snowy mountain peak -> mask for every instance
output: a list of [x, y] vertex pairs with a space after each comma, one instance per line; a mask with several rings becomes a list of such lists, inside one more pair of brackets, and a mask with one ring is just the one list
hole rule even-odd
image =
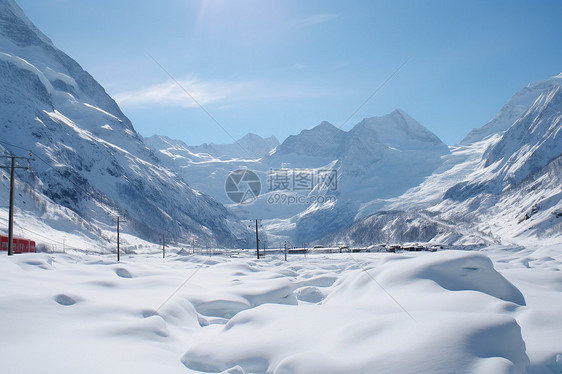
[[297, 135], [289, 136], [276, 150], [275, 157], [284, 157], [289, 154], [303, 155], [315, 157], [325, 158], [329, 161], [336, 159], [345, 160], [356, 163], [363, 157], [363, 164], [369, 164], [381, 158], [381, 153], [386, 147], [398, 150], [419, 150], [435, 152], [445, 154], [449, 152], [447, 146], [434, 134], [421, 125], [402, 110], [398, 109], [383, 116], [364, 119], [347, 132], [340, 129], [325, 121], [311, 129], [302, 131]]
[[527, 112], [539, 97], [546, 92], [550, 91], [554, 88], [562, 86], [562, 74], [548, 78], [548, 79], [530, 84], [512, 96], [508, 103], [504, 105], [494, 119], [482, 127], [473, 129], [462, 141], [461, 144], [471, 144], [477, 142], [493, 135], [501, 133], [505, 131]]
[[240, 142], [254, 142], [264, 140], [263, 138], [258, 135], [254, 133], [249, 133], [244, 136], [241, 138], [237, 140]]
[[229, 159], [259, 159], [263, 157], [274, 148], [279, 145], [279, 141], [273, 136], [265, 139], [258, 135], [253, 133], [249, 133], [232, 143], [223, 144], [205, 143], [195, 146], [187, 146], [190, 152], [197, 154], [205, 154], [216, 158]]
[[48, 44], [53, 47], [52, 41], [38, 29], [33, 24], [25, 15], [22, 9], [12, 0], [0, 0], [0, 34], [8, 38], [15, 44], [19, 46]]
[[438, 137], [424, 127], [402, 110], [398, 109], [384, 116], [367, 118], [362, 121], [353, 128], [350, 133], [356, 134], [362, 137], [366, 136], [370, 133], [382, 143], [399, 149], [403, 147], [422, 148], [427, 146], [428, 144], [446, 147]]
[[345, 132], [327, 121], [324, 121], [310, 129], [306, 129], [301, 131], [298, 136], [306, 137], [319, 136], [335, 136], [343, 134]]
[[275, 157], [283, 156], [288, 154], [305, 155], [313, 157], [333, 157], [337, 151], [339, 142], [346, 132], [336, 127], [327, 121], [324, 121], [311, 129], [302, 130], [298, 135], [290, 135], [281, 145], [276, 148]]
[[159, 150], [172, 148], [179, 149], [188, 149], [188, 147], [183, 141], [171, 138], [167, 136], [159, 135], [154, 135], [143, 139], [146, 145], [153, 150]]
[[238, 145], [242, 147], [246, 154], [246, 156], [249, 156], [254, 159], [263, 157], [271, 150], [276, 147], [280, 144], [276, 137], [272, 136], [267, 138], [263, 138], [255, 133], [249, 133], [237, 141]]
[[319, 125], [315, 126], [312, 130], [320, 132], [321, 131], [329, 131], [327, 132], [337, 131], [338, 128], [329, 122], [327, 121], [322, 121]]
[[540, 95], [528, 111], [511, 127], [505, 133], [499, 142], [491, 147], [485, 154], [486, 161], [485, 166], [489, 167], [495, 165], [496, 170], [502, 175], [506, 182], [518, 184], [525, 178], [544, 167], [551, 161], [562, 155], [562, 87], [558, 86]]
[[482, 158], [484, 162], [482, 169], [477, 170], [464, 181], [459, 183], [451, 188], [446, 192], [445, 197], [460, 201], [468, 199], [483, 193], [488, 194], [498, 195], [514, 189], [523, 184], [526, 180], [540, 172], [551, 163], [562, 156], [562, 86], [553, 86], [547, 91], [542, 91], [528, 110], [495, 142], [487, 148]]
[[555, 110], [559, 111], [560, 100], [562, 89], [562, 85], [560, 86], [556, 86], [540, 95], [529, 110], [526, 115], [530, 112], [535, 112], [535, 113], [546, 110], [550, 107], [554, 106]]

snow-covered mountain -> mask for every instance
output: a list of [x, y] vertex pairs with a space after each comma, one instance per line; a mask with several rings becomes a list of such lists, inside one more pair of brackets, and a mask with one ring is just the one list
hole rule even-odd
[[[562, 100], [562, 74], [544, 81], [536, 83], [517, 93], [501, 110], [495, 120], [480, 129], [472, 131], [463, 145], [452, 147], [452, 153], [444, 157], [444, 164], [418, 186], [397, 197], [364, 205], [377, 213], [362, 219], [357, 219], [352, 226], [331, 237], [335, 240], [364, 244], [381, 241], [386, 236], [398, 241], [414, 241], [413, 230], [420, 233], [417, 241], [436, 241], [460, 244], [470, 244], [502, 242], [509, 243], [523, 243], [527, 241], [562, 241]], [[433, 238], [429, 234], [432, 230], [437, 234]]]
[[[304, 147], [312, 150], [309, 156], [322, 155], [323, 163], [313, 158], [313, 162], [325, 166], [311, 166], [335, 171], [339, 183], [334, 191], [321, 187], [311, 192], [311, 196], [334, 196], [338, 200], [325, 202], [321, 201], [314, 202], [293, 219], [295, 226], [293, 237], [296, 242], [317, 240], [350, 225], [365, 208], [365, 204], [377, 199], [389, 198], [397, 196], [420, 183], [443, 163], [443, 157], [449, 153], [448, 147], [436, 136], [401, 110], [397, 110], [387, 115], [365, 119], [347, 132], [338, 132], [322, 123], [317, 130], [326, 133], [321, 139], [328, 139], [314, 150], [314, 146]], [[298, 151], [279, 153], [285, 141], [271, 157], [271, 163], [277, 166], [288, 161], [293, 168], [307, 168], [307, 159], [300, 156]], [[292, 143], [297, 143], [295, 139], [291, 139]]]
[[476, 216], [475, 220], [492, 233], [496, 231], [500, 237], [521, 236], [532, 236], [545, 237], [562, 236], [562, 222], [558, 213], [562, 210], [561, 164], [562, 156], [562, 87], [549, 84], [559, 76], [533, 86], [543, 87], [543, 90], [526, 112], [521, 115], [505, 132], [489, 145], [482, 157], [479, 167], [462, 181], [448, 189], [444, 196], [445, 201], [452, 201], [448, 215], [455, 216], [464, 215], [465, 205], [470, 201], [472, 208], [468, 215]]
[[198, 146], [189, 146], [180, 140], [170, 139], [169, 137], [155, 135], [144, 139], [145, 143], [152, 149], [165, 166], [175, 171], [185, 179], [189, 181], [192, 187], [209, 195], [222, 204], [233, 204], [225, 192], [225, 181], [230, 173], [239, 169], [246, 168], [263, 172], [264, 164], [259, 161], [278, 144], [277, 138], [272, 137], [264, 139], [254, 134], [248, 134], [235, 143], [216, 145], [212, 143], [209, 145], [205, 144]]
[[447, 192], [446, 197], [451, 198], [467, 197], [482, 191], [498, 194], [505, 190], [516, 186], [531, 175], [539, 171], [556, 158], [562, 154], [562, 87], [558, 86], [544, 91], [524, 114], [514, 122], [510, 128], [504, 132], [498, 142], [490, 145], [483, 156], [484, 165], [481, 171], [463, 183], [459, 184]]
[[197, 146], [189, 146], [189, 150], [194, 153], [201, 154], [207, 154], [216, 158], [232, 158], [257, 159], [262, 157], [275, 147], [279, 145], [279, 141], [273, 136], [264, 139], [257, 134], [249, 133], [231, 144], [223, 144], [207, 143]]
[[[434, 135], [401, 110], [397, 110], [387, 115], [365, 119], [348, 131], [340, 130], [327, 121], [290, 137], [262, 157], [252, 159], [205, 153], [206, 147], [195, 148], [187, 146], [182, 142], [163, 137], [153, 137], [145, 140], [167, 166], [179, 172], [195, 187], [224, 203], [241, 219], [262, 218], [264, 226], [272, 238], [287, 238], [296, 242], [309, 242], [350, 225], [360, 211], [364, 212], [370, 208], [363, 205], [377, 199], [395, 197], [420, 183], [443, 163], [443, 156], [449, 154], [449, 148]], [[247, 204], [233, 204], [225, 193], [224, 184], [229, 173], [240, 168], [246, 168], [255, 172], [261, 179], [261, 193], [255, 201]], [[331, 183], [322, 183], [324, 177], [331, 178]]]
[[[317, 241], [324, 244], [342, 242], [366, 245], [384, 241], [408, 242], [416, 241], [464, 244], [483, 244], [562, 236], [561, 221], [560, 159], [562, 152], [561, 126], [562, 98], [562, 74], [531, 85], [515, 94], [492, 121], [481, 128], [473, 130], [459, 146], [449, 147], [400, 109], [384, 116], [365, 119], [348, 131], [339, 129], [327, 122], [289, 137], [263, 157], [250, 160], [223, 156], [219, 159], [208, 154], [173, 156], [175, 146], [159, 146], [154, 149], [161, 156], [169, 152], [169, 166], [177, 168], [179, 159], [182, 174], [201, 189], [229, 206], [232, 212], [244, 219], [262, 218], [265, 229], [273, 240], [289, 239], [296, 243]], [[224, 181], [229, 171], [245, 168], [256, 171], [262, 182], [261, 196], [249, 204], [230, 204], [224, 190]], [[306, 189], [294, 191], [296, 173], [308, 173], [312, 180], [324, 171], [332, 171], [336, 177], [336, 188], [319, 184], [317, 179]], [[279, 180], [279, 174], [284, 174], [286, 188], [271, 188]]]
[[308, 163], [310, 159], [321, 158], [325, 158], [332, 159], [337, 156], [340, 151], [340, 147], [342, 140], [345, 135], [345, 131], [340, 130], [328, 122], [325, 121], [311, 129], [302, 130], [298, 135], [291, 135], [273, 152], [269, 156], [270, 160], [280, 159], [284, 160], [288, 159], [291, 155], [296, 155], [299, 160], [301, 155], [306, 157], [304, 162]]
[[324, 162], [338, 159], [339, 165], [344, 165], [348, 173], [355, 175], [361, 174], [385, 158], [395, 158], [398, 153], [407, 153], [414, 152], [444, 154], [448, 153], [448, 148], [439, 138], [421, 125], [402, 110], [398, 109], [388, 115], [364, 119], [348, 132], [339, 129], [328, 122], [324, 122], [310, 130], [304, 130], [298, 135], [289, 137], [273, 152], [269, 156], [269, 163], [275, 165], [282, 163], [294, 163], [301, 167], [311, 167], [310, 163], [311, 159], [319, 159]]
[[[146, 145], [114, 101], [97, 82], [72, 59], [61, 51], [27, 19], [13, 0], [0, 0], [0, 121], [2, 128], [0, 135], [2, 154], [26, 155], [30, 149], [36, 157], [31, 165], [34, 172], [18, 171], [19, 188], [29, 189], [29, 200], [34, 204], [19, 208], [55, 225], [68, 216], [61, 214], [66, 207], [80, 223], [75, 229], [87, 231], [96, 224], [113, 226], [112, 220], [117, 214], [127, 220], [124, 230], [146, 239], [157, 240], [161, 234], [185, 240], [196, 238], [221, 245], [232, 244], [243, 229], [230, 221], [232, 217], [224, 207], [209, 197], [193, 189], [179, 176], [163, 166], [155, 155]], [[3, 170], [2, 195], [9, 186]]]

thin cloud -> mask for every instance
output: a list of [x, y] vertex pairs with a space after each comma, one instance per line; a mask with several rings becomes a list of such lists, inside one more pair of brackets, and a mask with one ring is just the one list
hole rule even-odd
[[[326, 90], [317, 89], [303, 86], [299, 84], [282, 83], [282, 84], [264, 81], [210, 81], [206, 82], [193, 79], [178, 80], [181, 86], [202, 105], [217, 104], [224, 108], [231, 107], [234, 102], [278, 99], [282, 100], [299, 99], [326, 96]], [[128, 91], [112, 95], [120, 106], [136, 106], [151, 105], [181, 107], [193, 107], [197, 105], [174, 81], [170, 80], [165, 82], [136, 90]]]
[[151, 104], [188, 107], [195, 106], [195, 102], [182, 90], [182, 87], [187, 91], [202, 105], [216, 102], [237, 94], [242, 91], [247, 90], [243, 83], [235, 82], [204, 82], [192, 79], [178, 81], [181, 87], [175, 82], [171, 80], [144, 88], [136, 90], [119, 93], [113, 96], [120, 105], [135, 106]]
[[308, 27], [317, 25], [328, 22], [340, 16], [338, 14], [322, 13], [320, 14], [316, 14], [305, 17], [299, 19], [295, 22], [295, 26], [300, 27]]

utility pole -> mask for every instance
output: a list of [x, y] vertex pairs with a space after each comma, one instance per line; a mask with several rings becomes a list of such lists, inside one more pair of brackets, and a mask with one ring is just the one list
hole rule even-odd
[[257, 259], [261, 258], [260, 257], [259, 252], [259, 243], [258, 226], [258, 221], [256, 218], [255, 223], [256, 241], [257, 255]]
[[14, 191], [15, 169], [15, 157], [11, 157], [11, 169], [10, 186], [10, 190], [9, 223], [9, 229], [8, 250], [8, 256], [13, 255], [13, 226], [14, 204]]
[[162, 235], [162, 246], [163, 258], [165, 258], [165, 235]]
[[32, 159], [33, 156], [30, 150], [30, 157], [22, 157], [6, 156], [2, 156], [2, 158], [11, 158], [11, 166], [6, 166], [2, 165], [0, 168], [11, 169], [10, 174], [10, 197], [9, 214], [8, 245], [8, 256], [13, 255], [13, 226], [14, 204], [14, 196], [15, 168], [23, 168], [28, 169], [30, 168], [29, 164], [27, 167], [21, 166], [16, 166], [16, 159], [24, 159], [28, 161]]
[[[259, 241], [259, 232], [258, 219], [255, 220], [255, 225], [256, 243], [256, 249], [257, 259], [261, 258], [260, 257], [259, 248], [260, 239]], [[252, 228], [253, 225], [250, 225], [247, 227]]]
[[287, 261], [287, 241], [285, 241], [284, 244], [284, 251], [285, 261]]
[[120, 216], [116, 216], [118, 217], [113, 221], [117, 223], [117, 261], [120, 261], [120, 223], [122, 223], [126, 222], [125, 220], [121, 220], [121, 218]]

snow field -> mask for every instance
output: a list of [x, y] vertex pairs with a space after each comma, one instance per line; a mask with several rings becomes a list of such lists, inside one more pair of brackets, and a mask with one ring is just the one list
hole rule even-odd
[[32, 254], [0, 257], [0, 333], [4, 349], [0, 351], [3, 373], [54, 373], [69, 372], [92, 373], [313, 373], [556, 373], [562, 371], [562, 349], [560, 316], [562, 311], [562, 284], [560, 247], [553, 246], [533, 249], [495, 247], [479, 252], [447, 251], [432, 253], [375, 253], [290, 256], [287, 262], [273, 254], [258, 261], [240, 252], [228, 256], [170, 255], [165, 259], [148, 255], [122, 256], [121, 263], [106, 255]]

